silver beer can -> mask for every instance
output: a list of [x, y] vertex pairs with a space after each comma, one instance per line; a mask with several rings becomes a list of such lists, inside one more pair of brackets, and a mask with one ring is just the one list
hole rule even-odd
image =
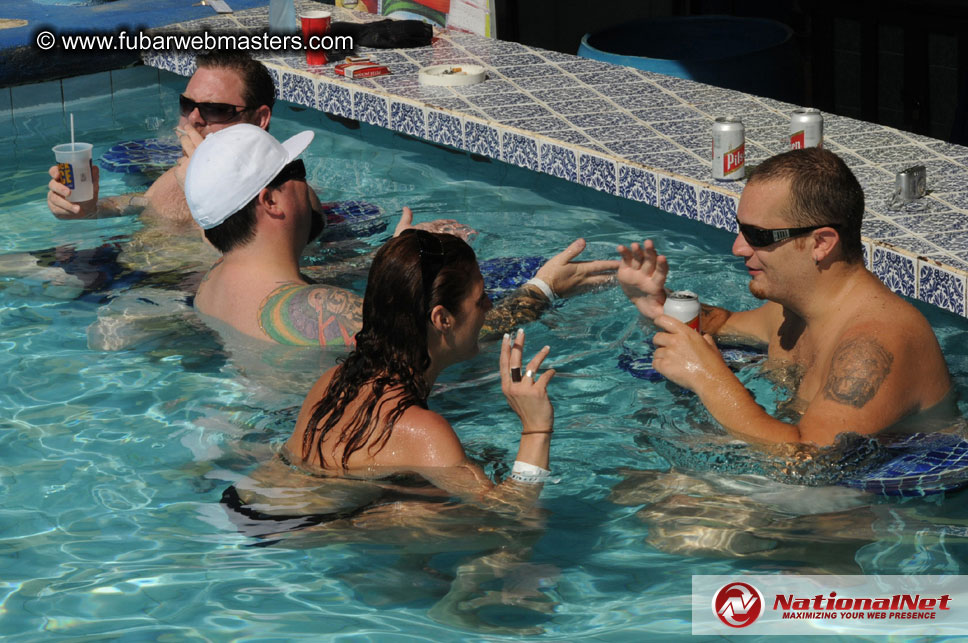
[[821, 113], [818, 109], [810, 108], [795, 109], [791, 116], [790, 135], [790, 149], [794, 150], [812, 147], [823, 148], [823, 118]]
[[663, 309], [663, 313], [678, 320], [697, 331], [700, 331], [700, 319], [701, 307], [698, 295], [691, 291], [675, 291], [668, 293]]
[[745, 178], [745, 129], [741, 119], [737, 117], [719, 117], [714, 120], [712, 138], [712, 175], [715, 180], [736, 180]]

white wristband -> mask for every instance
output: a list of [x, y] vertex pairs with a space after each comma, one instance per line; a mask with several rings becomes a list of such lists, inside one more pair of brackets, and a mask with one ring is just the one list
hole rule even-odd
[[526, 285], [532, 285], [538, 288], [546, 297], [550, 302], [554, 302], [557, 298], [557, 297], [549, 285], [543, 280], [537, 277], [533, 277], [526, 282]]
[[513, 466], [511, 475], [509, 477], [513, 480], [527, 484], [535, 484], [545, 482], [551, 475], [550, 471], [537, 466], [519, 461], [515, 461]]

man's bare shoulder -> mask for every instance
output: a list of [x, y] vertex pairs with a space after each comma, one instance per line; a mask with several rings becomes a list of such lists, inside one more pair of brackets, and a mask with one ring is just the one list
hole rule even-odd
[[354, 336], [361, 329], [362, 309], [362, 300], [356, 295], [346, 290], [331, 286], [288, 283], [276, 288], [265, 297], [258, 309], [259, 325], [268, 338], [281, 344], [294, 345], [338, 346], [351, 346], [355, 344]]

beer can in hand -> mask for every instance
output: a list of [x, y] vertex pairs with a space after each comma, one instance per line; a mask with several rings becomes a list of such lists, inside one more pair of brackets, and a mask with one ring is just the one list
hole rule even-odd
[[823, 148], [823, 118], [821, 113], [818, 109], [810, 108], [801, 108], [794, 111], [791, 116], [790, 135], [790, 149], [794, 150], [812, 147]]
[[714, 120], [712, 138], [712, 175], [715, 180], [736, 180], [745, 178], [745, 129], [741, 119], [737, 117], [719, 117]]
[[676, 291], [668, 293], [663, 309], [663, 313], [680, 321], [699, 332], [700, 330], [700, 319], [701, 307], [698, 295], [690, 291]]

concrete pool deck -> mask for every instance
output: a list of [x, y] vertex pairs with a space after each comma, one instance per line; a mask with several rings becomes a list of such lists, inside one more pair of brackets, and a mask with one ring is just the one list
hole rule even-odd
[[[392, 75], [351, 81], [335, 74], [332, 65], [309, 69], [302, 53], [256, 53], [272, 72], [281, 99], [544, 173], [735, 232], [735, 210], [745, 181], [719, 182], [711, 179], [709, 156], [711, 124], [716, 115], [740, 115], [746, 126], [747, 163], [753, 165], [787, 148], [789, 113], [798, 106], [708, 85], [464, 33], [440, 31], [431, 47], [396, 50], [358, 50], [390, 68]], [[966, 317], [968, 266], [968, 148], [870, 123], [825, 113], [825, 146], [843, 157], [863, 185], [867, 201], [863, 232], [867, 266], [894, 291]], [[192, 33], [220, 30], [262, 32], [267, 24], [267, 6], [181, 23], [168, 28]], [[421, 86], [418, 81], [418, 68], [442, 63], [483, 65], [489, 77], [484, 83], [462, 88]], [[896, 211], [889, 208], [896, 172], [918, 163], [927, 166], [929, 195]], [[187, 76], [194, 70], [192, 53], [146, 53], [142, 56], [148, 65]], [[365, 22], [382, 18], [334, 8], [334, 20]], [[318, 8], [319, 4], [297, 0], [296, 5]]]

